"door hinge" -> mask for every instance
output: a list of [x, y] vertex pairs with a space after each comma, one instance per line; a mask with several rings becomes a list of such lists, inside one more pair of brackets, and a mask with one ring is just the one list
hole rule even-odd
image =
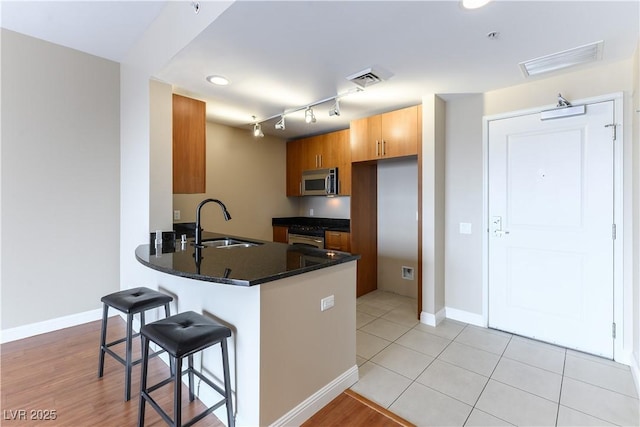
[[617, 125], [614, 123], [610, 124], [605, 125], [606, 128], [611, 127], [613, 128], [613, 141], [616, 141], [617, 133], [616, 128], [617, 130]]
[[612, 224], [612, 239], [615, 240], [616, 240], [617, 232], [616, 224]]
[[616, 339], [616, 323], [614, 323], [616, 322], [612, 323], [612, 338], [615, 339]]

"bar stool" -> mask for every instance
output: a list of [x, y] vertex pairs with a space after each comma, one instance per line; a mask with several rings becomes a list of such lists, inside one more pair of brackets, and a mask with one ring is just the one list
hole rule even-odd
[[[188, 374], [189, 392], [190, 403], [195, 399], [194, 390], [194, 375], [225, 397], [187, 422], [184, 426], [190, 426], [226, 403], [228, 427], [234, 427], [234, 422], [230, 381], [227, 342], [227, 338], [231, 336], [231, 330], [227, 327], [192, 311], [187, 311], [146, 325], [141, 330], [143, 346], [143, 354], [139, 408], [138, 427], [144, 426], [145, 404], [147, 401], [170, 426], [181, 426], [182, 375]], [[199, 372], [193, 368], [193, 355], [217, 343], [221, 344], [222, 357], [224, 376], [224, 388], [219, 387]], [[150, 342], [154, 342], [168, 353], [175, 367], [170, 377], [152, 386], [147, 387], [148, 354]], [[173, 421], [169, 416], [149, 394], [154, 391], [172, 382], [174, 387]], [[182, 361], [184, 357], [188, 357], [188, 368], [182, 372]]]
[[[140, 333], [133, 334], [132, 324], [134, 315], [139, 313], [141, 328], [145, 325], [145, 311], [157, 308], [164, 305], [166, 318], [170, 315], [169, 303], [173, 300], [172, 296], [144, 287], [139, 287], [113, 293], [102, 297], [103, 307], [98, 377], [103, 377], [105, 353], [109, 354], [116, 360], [125, 366], [125, 401], [130, 400], [131, 388], [131, 375], [132, 367], [141, 362], [142, 358], [132, 361], [132, 339], [140, 335]], [[106, 344], [106, 337], [108, 318], [108, 311], [110, 307], [127, 314], [126, 327], [126, 337]], [[125, 360], [116, 353], [110, 347], [121, 343], [125, 341]], [[162, 352], [158, 351], [151, 355], [152, 357]]]

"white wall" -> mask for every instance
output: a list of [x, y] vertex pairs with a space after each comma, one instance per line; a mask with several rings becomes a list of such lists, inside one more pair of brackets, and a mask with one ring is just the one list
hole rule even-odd
[[119, 64], [3, 29], [1, 44], [2, 66], [2, 159], [2, 260], [2, 330], [99, 309], [101, 296], [119, 289], [118, 243], [119, 239]]
[[[483, 95], [471, 95], [447, 96], [446, 111], [445, 222], [445, 304], [449, 310], [453, 308], [472, 313], [482, 313], [482, 240], [483, 218], [482, 131]], [[460, 234], [460, 223], [471, 223], [471, 234]]]
[[[417, 285], [418, 225], [417, 220], [418, 198], [418, 169], [416, 159], [384, 160], [378, 163], [378, 285], [378, 289], [410, 297], [417, 298]], [[403, 265], [414, 269], [414, 276], [412, 280], [403, 279], [401, 274]]]
[[[634, 113], [633, 92], [638, 85], [637, 59], [628, 60], [587, 70], [581, 70], [533, 80], [524, 84], [485, 93], [483, 97], [483, 115], [492, 115], [524, 109], [554, 106], [557, 93], [561, 93], [570, 100], [580, 99], [622, 92], [624, 96], [623, 156], [624, 160], [623, 192], [624, 196], [623, 216], [624, 220], [623, 243], [623, 300], [624, 332], [620, 339], [624, 341], [625, 352], [631, 353], [633, 338], [639, 325], [633, 320], [638, 312], [638, 298], [634, 296], [634, 271], [638, 271], [639, 256], [634, 250], [634, 228], [636, 234], [640, 220], [636, 210], [634, 215], [634, 205], [637, 201], [640, 184], [637, 177], [638, 157], [633, 156], [633, 148], [638, 146], [638, 131], [633, 132]], [[481, 188], [477, 188], [471, 183], [466, 184], [464, 189], [456, 186], [461, 183], [459, 177], [451, 176], [463, 168], [469, 177], [479, 177], [482, 173], [482, 155], [478, 148], [478, 140], [482, 134], [465, 136], [466, 130], [455, 129], [455, 123], [459, 121], [464, 126], [478, 127], [476, 119], [479, 115], [479, 97], [473, 96], [467, 98], [458, 98], [450, 100], [447, 107], [448, 120], [447, 151], [447, 163], [447, 173], [446, 195], [447, 217], [448, 222], [462, 221], [461, 212], [467, 209], [476, 219], [482, 208]], [[447, 316], [452, 312], [458, 317], [477, 318], [483, 315], [477, 284], [481, 277], [476, 277], [468, 284], [458, 273], [450, 273], [465, 254], [464, 262], [472, 267], [469, 278], [477, 275], [477, 265], [482, 262], [482, 251], [467, 252], [467, 245], [474, 244], [462, 238], [467, 236], [456, 236], [456, 224], [447, 224], [446, 265], [446, 296]]]
[[[172, 110], [172, 86], [152, 79], [149, 83], [150, 138], [149, 155], [150, 194], [160, 194], [168, 188], [172, 188], [172, 168], [167, 169], [167, 165], [172, 165], [172, 153], [173, 149], [172, 126], [173, 117]], [[172, 199], [168, 197], [151, 197], [149, 211], [157, 213], [150, 220], [149, 231], [161, 230], [172, 217]]]
[[421, 151], [422, 173], [421, 182], [422, 228], [422, 305], [421, 322], [435, 326], [438, 321], [444, 317], [445, 289], [444, 255], [445, 237], [445, 146], [446, 142], [445, 127], [445, 101], [434, 94], [423, 96], [423, 126], [422, 133], [423, 137]]
[[[120, 100], [121, 134], [121, 176], [120, 199], [121, 203], [120, 258], [120, 286], [124, 289], [152, 282], [150, 270], [142, 265], [135, 259], [134, 252], [137, 246], [148, 241], [150, 231], [157, 229], [172, 229], [172, 212], [168, 207], [172, 206], [172, 180], [151, 181], [158, 171], [172, 171], [171, 147], [161, 143], [155, 145], [152, 153], [150, 128], [154, 125], [153, 120], [162, 115], [150, 115], [150, 80], [176, 53], [190, 42], [233, 3], [220, 1], [202, 3], [198, 14], [194, 14], [193, 9], [188, 2], [169, 2], [121, 63], [121, 95]], [[150, 158], [157, 159], [157, 164], [150, 166]]]
[[633, 88], [634, 86], [633, 107], [634, 112], [633, 119], [633, 184], [635, 187], [633, 204], [634, 232], [634, 236], [633, 253], [636, 254], [633, 269], [633, 325], [635, 325], [633, 349], [633, 355], [634, 377], [636, 381], [636, 389], [640, 391], [640, 254], [640, 142], [640, 38], [639, 43], [635, 53], [634, 62], [634, 67]]
[[286, 144], [284, 140], [270, 136], [256, 139], [248, 129], [239, 129], [207, 121], [206, 138], [206, 194], [173, 194], [173, 209], [181, 210], [181, 220], [175, 222], [194, 222], [197, 205], [206, 198], [220, 199], [228, 209], [232, 217], [231, 221], [225, 222], [220, 207], [212, 204], [204, 206], [201, 213], [202, 226], [205, 230], [264, 240], [272, 240], [272, 218], [297, 215], [297, 206], [293, 198], [287, 198], [285, 194], [286, 182]]
[[350, 196], [331, 197], [316, 196], [292, 197], [293, 202], [298, 204], [297, 216], [310, 216], [327, 218], [348, 219], [350, 218]]

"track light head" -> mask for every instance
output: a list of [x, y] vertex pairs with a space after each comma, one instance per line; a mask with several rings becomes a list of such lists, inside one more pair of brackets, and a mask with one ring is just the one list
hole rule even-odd
[[334, 105], [330, 108], [329, 112], [329, 116], [340, 116], [340, 114], [339, 99], [337, 98], [336, 97]]
[[305, 121], [307, 124], [316, 122], [316, 119], [312, 109], [310, 108], [312, 107], [308, 107], [305, 111]]
[[260, 137], [260, 138], [264, 137], [264, 134], [259, 123], [255, 123], [254, 125], [253, 132], [254, 137]]
[[285, 117], [283, 116], [281, 116], [281, 118], [275, 125], [275, 129], [280, 130], [285, 130]]

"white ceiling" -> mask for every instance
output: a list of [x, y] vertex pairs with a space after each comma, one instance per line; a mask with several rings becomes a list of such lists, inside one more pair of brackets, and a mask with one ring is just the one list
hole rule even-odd
[[[263, 124], [264, 132], [287, 138], [345, 128], [352, 119], [419, 103], [423, 94], [480, 93], [529, 81], [519, 69], [518, 62], [604, 40], [603, 59], [595, 66], [630, 58], [639, 43], [639, 1], [494, 1], [480, 10], [463, 10], [457, 0], [443, 1], [284, 1], [237, 1], [155, 76], [174, 85], [175, 91], [206, 100], [208, 119], [234, 126], [249, 127], [253, 114], [260, 120], [354, 89], [355, 85], [346, 80], [347, 76], [369, 67], [393, 73], [391, 79], [341, 99], [341, 117], [328, 117], [330, 102], [314, 107], [317, 124], [304, 124], [302, 111], [287, 118], [285, 131], [277, 131], [272, 127], [279, 117]], [[124, 57], [129, 48], [159, 14], [166, 2], [58, 2], [2, 1], [2, 27], [117, 61]], [[204, 80], [210, 74], [222, 74], [232, 81], [227, 87], [214, 87]], [[495, 40], [485, 36], [492, 31], [500, 32]], [[554, 102], [556, 93], [549, 93], [549, 103]], [[207, 2], [201, 1], [200, 8], [208, 7]], [[185, 7], [192, 7], [191, 2], [185, 1]]]

